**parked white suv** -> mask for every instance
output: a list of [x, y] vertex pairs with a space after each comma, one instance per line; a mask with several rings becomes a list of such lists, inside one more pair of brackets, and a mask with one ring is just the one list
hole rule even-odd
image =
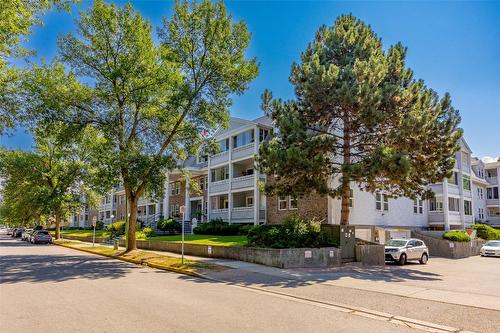
[[409, 260], [418, 260], [422, 264], [426, 264], [429, 258], [429, 251], [427, 247], [423, 241], [418, 239], [391, 239], [386, 243], [385, 248], [385, 257], [386, 261], [400, 262], [399, 264], [403, 265]]

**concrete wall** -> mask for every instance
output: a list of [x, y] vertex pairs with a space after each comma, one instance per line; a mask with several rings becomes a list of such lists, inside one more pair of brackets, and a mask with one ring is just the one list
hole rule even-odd
[[[241, 247], [215, 246], [196, 244], [185, 244], [184, 253], [188, 255], [219, 258], [237, 260], [281, 268], [318, 267], [328, 267], [340, 265], [340, 249], [331, 247], [325, 248], [276, 249]], [[172, 242], [137, 240], [137, 247], [140, 249], [181, 253], [181, 243]], [[125, 246], [124, 240], [120, 240], [120, 246]]]
[[356, 244], [355, 248], [356, 256], [356, 262], [360, 262], [364, 265], [385, 265], [385, 246], [378, 244]]
[[436, 237], [435, 235], [428, 235], [421, 232], [416, 231], [412, 231], [412, 237], [417, 238], [423, 240], [429, 249], [429, 253], [430, 257], [435, 256], [455, 259], [464, 258], [471, 256], [479, 255], [480, 250], [485, 241], [478, 239], [473, 240], [469, 242], [457, 242], [451, 241]]

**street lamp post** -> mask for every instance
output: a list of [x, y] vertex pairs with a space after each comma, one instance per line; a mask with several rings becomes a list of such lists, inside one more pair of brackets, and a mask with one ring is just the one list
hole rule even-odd
[[185, 216], [186, 208], [185, 206], [181, 206], [180, 209], [180, 211], [182, 215], [181, 241], [181, 263], [184, 264], [184, 243], [185, 225]]

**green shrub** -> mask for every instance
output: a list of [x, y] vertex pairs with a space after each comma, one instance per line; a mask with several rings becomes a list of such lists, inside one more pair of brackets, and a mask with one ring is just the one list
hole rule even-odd
[[462, 231], [455, 230], [453, 231], [448, 231], [444, 233], [442, 237], [445, 239], [453, 241], [462, 242], [467, 242], [471, 241], [471, 239], [469, 235], [466, 232]]
[[147, 239], [148, 238], [155, 236], [155, 233], [154, 229], [149, 227], [145, 227], [142, 231]]
[[102, 221], [98, 221], [97, 220], [95, 229], [98, 230], [102, 230], [104, 227], [104, 222]]
[[257, 226], [249, 230], [247, 237], [249, 246], [257, 247], [276, 248], [291, 248], [312, 247], [314, 248], [332, 246], [336, 246], [335, 242], [332, 236], [326, 233], [321, 231], [321, 223], [314, 219], [308, 220], [294, 214], [286, 217], [282, 225], [265, 225]]
[[246, 225], [241, 225], [239, 228], [239, 235], [247, 236], [250, 230], [252, 230], [255, 226], [252, 224], [244, 224]]
[[500, 240], [500, 230], [494, 228], [488, 225], [482, 224], [475, 224], [472, 228], [477, 231], [476, 232], [477, 236], [483, 239], [488, 240]]
[[209, 222], [203, 223], [194, 228], [193, 231], [194, 234], [211, 235], [238, 235], [240, 231], [240, 226], [235, 224], [230, 224], [225, 222], [221, 219], [216, 219]]
[[125, 234], [125, 221], [119, 221], [112, 223], [107, 226], [107, 230], [110, 232], [112, 237], [114, 237], [121, 236]]
[[166, 232], [175, 233], [180, 233], [182, 228], [181, 223], [172, 219], [162, 219], [157, 223], [157, 227], [158, 229]]

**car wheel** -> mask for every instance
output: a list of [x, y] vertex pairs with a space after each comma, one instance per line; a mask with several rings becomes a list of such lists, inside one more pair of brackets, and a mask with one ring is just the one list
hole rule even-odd
[[428, 255], [425, 253], [424, 253], [419, 261], [421, 265], [422, 264], [426, 264], [428, 260]]
[[401, 265], [405, 265], [407, 260], [406, 261], [407, 257], [405, 253], [401, 254], [401, 255], [399, 259], [399, 264]]

